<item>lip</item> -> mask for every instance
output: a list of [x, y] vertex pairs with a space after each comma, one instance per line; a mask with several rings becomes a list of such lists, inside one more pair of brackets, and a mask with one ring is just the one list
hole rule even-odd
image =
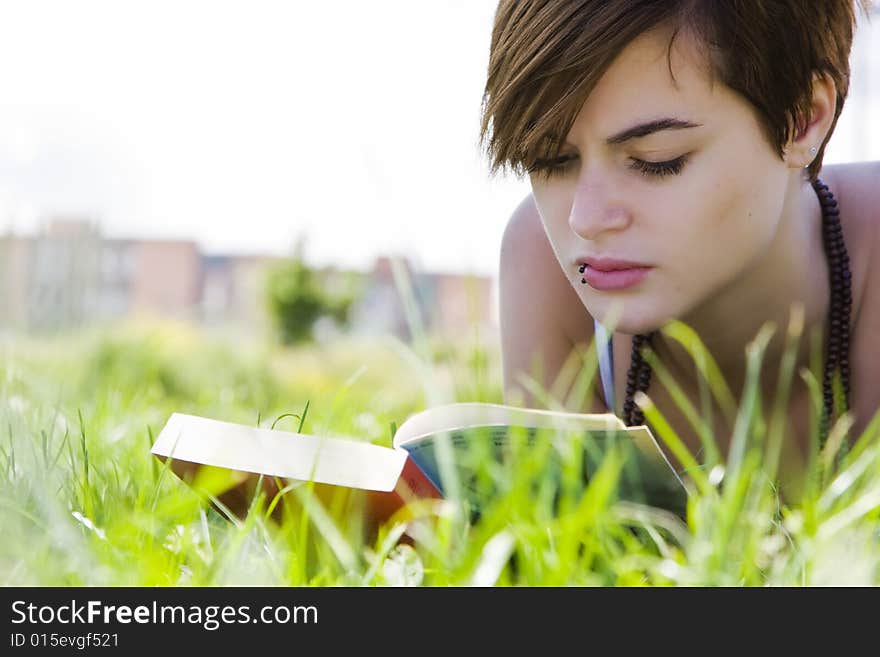
[[596, 258], [589, 257], [577, 259], [577, 266], [584, 265], [592, 269], [605, 272], [618, 270], [633, 269], [650, 268], [650, 266], [645, 264], [626, 260], [609, 258]]
[[600, 291], [625, 289], [636, 285], [643, 280], [653, 267], [624, 260], [610, 259], [586, 258], [578, 261], [579, 269], [583, 276], [582, 280], [593, 288]]

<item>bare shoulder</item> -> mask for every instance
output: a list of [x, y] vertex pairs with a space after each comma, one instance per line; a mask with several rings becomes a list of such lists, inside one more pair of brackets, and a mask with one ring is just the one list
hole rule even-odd
[[853, 294], [853, 329], [850, 360], [853, 385], [853, 406], [856, 413], [855, 434], [859, 435], [880, 405], [880, 370], [877, 366], [876, 351], [880, 336], [880, 266], [880, 168], [880, 162], [865, 162], [829, 166], [823, 169], [820, 178], [829, 185], [839, 202], [842, 227], [851, 262]]
[[853, 272], [854, 312], [866, 315], [880, 316], [880, 308], [871, 308], [877, 305], [880, 295], [869, 293], [880, 286], [880, 265], [876, 264], [880, 256], [880, 161], [829, 165], [823, 168], [820, 175], [821, 179], [828, 184], [839, 203], [841, 222]]
[[535, 311], [540, 311], [554, 323], [555, 327], [571, 344], [591, 340], [593, 333], [592, 319], [561, 267], [548, 239], [538, 210], [532, 195], [528, 194], [519, 204], [509, 220], [502, 239], [499, 278], [517, 289], [516, 297], [521, 301], [528, 302]]
[[842, 220], [846, 220], [856, 230], [861, 232], [856, 236], [863, 239], [873, 237], [875, 247], [880, 223], [880, 161], [870, 161], [828, 165], [822, 168], [820, 175], [821, 179], [828, 184], [840, 204]]
[[[512, 399], [524, 376], [537, 380], [547, 391], [556, 387], [557, 378], [571, 358], [574, 350], [582, 350], [593, 338], [593, 324], [591, 318], [570, 281], [561, 268], [545, 232], [541, 218], [532, 196], [528, 194], [512, 213], [502, 237], [499, 267], [499, 313], [505, 398]], [[525, 402], [531, 405], [541, 403], [526, 393]]]

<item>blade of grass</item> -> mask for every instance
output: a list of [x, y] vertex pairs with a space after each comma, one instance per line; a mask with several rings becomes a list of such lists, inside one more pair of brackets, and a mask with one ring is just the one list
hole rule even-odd
[[828, 437], [820, 455], [820, 461], [822, 469], [822, 481], [826, 481], [831, 474], [835, 464], [835, 458], [839, 452], [844, 446], [850, 430], [855, 421], [854, 415], [848, 411], [838, 418], [829, 432]]
[[866, 448], [874, 444], [878, 436], [880, 436], [880, 408], [878, 408], [868, 425], [862, 433], [848, 453], [846, 457], [848, 461], [853, 461], [859, 458]]
[[727, 468], [728, 477], [735, 480], [738, 476], [739, 472], [748, 444], [748, 432], [754, 420], [756, 412], [755, 408], [759, 401], [759, 389], [761, 365], [765, 351], [775, 329], [773, 323], [769, 322], [763, 325], [755, 339], [746, 347], [747, 363], [746, 379], [743, 394], [743, 400], [736, 418], [728, 455]]
[[83, 500], [83, 508], [89, 518], [93, 517], [93, 504], [91, 492], [89, 466], [89, 455], [86, 440], [86, 435], [85, 424], [82, 415], [81, 409], [77, 409], [78, 417], [80, 426], [81, 442], [81, 449], [83, 456], [83, 478], [82, 482]]
[[406, 530], [406, 522], [401, 522], [395, 524], [388, 529], [383, 528], [382, 533], [379, 537], [379, 547], [376, 553], [371, 558], [371, 565], [360, 581], [362, 586], [367, 586], [373, 583], [382, 564], [392, 549], [396, 546]]
[[765, 469], [770, 479], [774, 480], [777, 473], [782, 444], [787, 417], [786, 413], [797, 354], [797, 350], [804, 327], [804, 310], [802, 305], [797, 305], [792, 308], [787, 334], [787, 339], [777, 382], [777, 392], [767, 440], [767, 448], [765, 454]]
[[9, 450], [7, 454], [7, 461], [10, 481], [15, 479], [16, 469], [16, 464], [15, 447], [12, 430], [11, 421], [7, 419], [7, 435], [9, 446]]
[[672, 320], [662, 327], [662, 333], [680, 343], [690, 355], [702, 376], [708, 383], [716, 399], [729, 422], [734, 420], [737, 410], [737, 404], [716, 362], [695, 331], [679, 320]]
[[269, 430], [274, 430], [277, 423], [282, 419], [289, 417], [293, 417], [300, 421], [300, 426], [302, 423], [300, 416], [296, 414], [292, 413], [283, 413], [277, 417], [272, 423]]
[[298, 425], [297, 433], [301, 433], [306, 419], [310, 404], [310, 400], [307, 400], [305, 404], [299, 426]]
[[851, 490], [853, 486], [871, 465], [877, 466], [877, 452], [869, 450], [861, 453], [859, 457], [842, 470], [822, 493], [818, 500], [817, 509], [820, 513], [825, 513], [831, 510], [835, 502], [843, 496], [847, 491]]
[[[397, 257], [391, 257], [391, 267], [393, 278], [403, 305], [415, 352], [420, 358], [423, 368], [431, 377], [425, 381], [429, 405], [440, 405], [445, 396], [435, 386], [436, 374], [417, 301], [414, 294], [409, 274], [404, 264]], [[450, 437], [446, 434], [439, 434], [435, 442], [438, 468], [441, 481], [450, 499], [460, 499], [461, 494]]]
[[[154, 483], [157, 483], [159, 474], [157, 460], [151, 453], [150, 460], [152, 479]], [[147, 424], [148, 451], [152, 446], [155, 442], [151, 426]]]
[[803, 501], [806, 513], [812, 504], [810, 500], [815, 501], [820, 492], [821, 481], [819, 459], [820, 458], [818, 429], [822, 410], [821, 386], [813, 372], [806, 368], [801, 368], [799, 374], [809, 390], [809, 394], [811, 414], [810, 431], [810, 443], [808, 453], [806, 485], [804, 490]]
[[816, 537], [822, 540], [827, 540], [880, 507], [880, 487], [874, 486], [873, 488], [859, 497], [822, 523]]
[[316, 495], [305, 492], [300, 488], [295, 488], [293, 492], [305, 509], [318, 530], [331, 549], [336, 558], [346, 571], [354, 571], [358, 564], [357, 553], [346, 540]]
[[550, 393], [551, 397], [565, 400], [564, 406], [574, 412], [582, 412], [593, 383], [598, 366], [598, 360], [594, 342], [584, 350], [575, 345], [569, 354], [551, 386]]
[[660, 361], [652, 350], [646, 349], [644, 353], [646, 359], [656, 374], [658, 379], [669, 392], [677, 406], [683, 413], [700, 438], [703, 450], [706, 455], [703, 467], [708, 470], [720, 461], [720, 454], [713, 435], [711, 425], [701, 418], [692, 404], [667, 369]]
[[[601, 322], [605, 330], [606, 340], [599, 344], [600, 336], [595, 330], [591, 341], [584, 352], [582, 344], [575, 344], [569, 358], [575, 366], [579, 366], [579, 371], [574, 385], [565, 400], [566, 409], [572, 409], [576, 412], [581, 412], [590, 393], [593, 389], [594, 381], [599, 369], [598, 355], [600, 349], [606, 349], [623, 311], [623, 302], [614, 301]], [[608, 412], [616, 414], [618, 409], [608, 408]], [[553, 396], [564, 398], [561, 392]], [[551, 390], [556, 391], [555, 387]]]
[[646, 422], [651, 426], [683, 467], [686, 474], [690, 476], [702, 495], [709, 495], [714, 489], [708, 480], [707, 476], [689, 450], [654, 404], [650, 397], [641, 392], [637, 392], [634, 398], [635, 402], [644, 413]]

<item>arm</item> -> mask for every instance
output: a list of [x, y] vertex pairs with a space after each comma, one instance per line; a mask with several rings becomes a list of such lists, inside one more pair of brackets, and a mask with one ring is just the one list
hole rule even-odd
[[593, 338], [594, 329], [591, 317], [563, 272], [548, 240], [531, 193], [514, 210], [503, 235], [500, 256], [499, 287], [499, 307], [505, 404], [535, 407], [545, 406], [528, 388], [523, 379], [532, 377], [569, 411], [599, 413], [608, 411], [598, 390], [597, 378], [590, 387], [585, 403], [586, 407], [569, 408], [568, 395]]

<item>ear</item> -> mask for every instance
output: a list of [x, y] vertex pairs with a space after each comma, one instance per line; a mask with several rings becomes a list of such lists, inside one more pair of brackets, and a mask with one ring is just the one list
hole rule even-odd
[[812, 85], [812, 98], [810, 106], [810, 118], [808, 123], [799, 125], [799, 130], [786, 146], [784, 150], [784, 159], [790, 168], [803, 168], [809, 165], [816, 157], [824, 141], [830, 130], [835, 116], [837, 101], [837, 92], [835, 84], [828, 74], [814, 74]]

